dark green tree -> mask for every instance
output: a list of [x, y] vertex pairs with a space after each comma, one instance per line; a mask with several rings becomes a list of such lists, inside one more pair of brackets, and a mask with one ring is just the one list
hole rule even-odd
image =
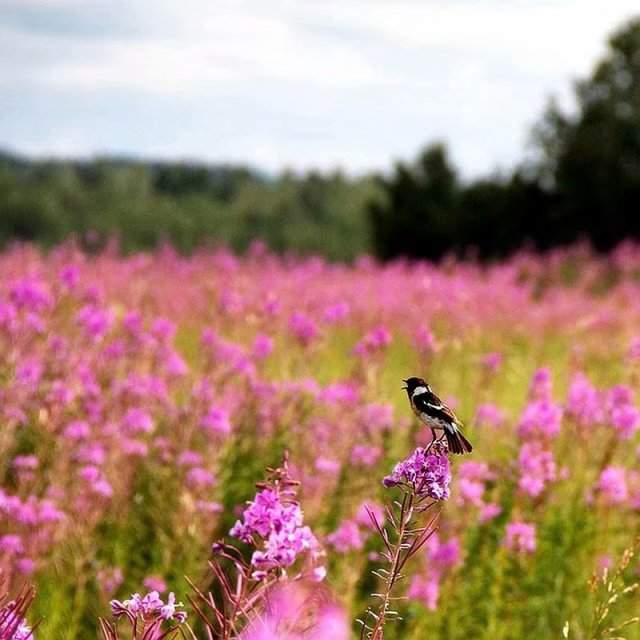
[[549, 233], [555, 237], [556, 243], [568, 242], [582, 236], [588, 237], [598, 249], [609, 249], [627, 236], [640, 237], [640, 93], [640, 19], [633, 19], [613, 34], [609, 41], [606, 54], [596, 65], [590, 77], [576, 84], [577, 111], [573, 114], [566, 114], [555, 104], [551, 104], [535, 132], [540, 159], [538, 166], [540, 180], [557, 193], [559, 203], [549, 220]]
[[412, 165], [398, 163], [392, 176], [379, 179], [385, 198], [370, 204], [370, 212], [375, 250], [380, 257], [385, 259], [398, 256], [438, 258], [452, 249], [458, 228], [460, 188], [456, 171], [450, 163], [446, 147], [440, 143], [426, 147]]

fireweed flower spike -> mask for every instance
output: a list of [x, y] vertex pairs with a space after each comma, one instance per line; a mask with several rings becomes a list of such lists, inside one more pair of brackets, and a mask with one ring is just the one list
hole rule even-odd
[[[165, 603], [157, 591], [152, 591], [142, 597], [137, 593], [132, 594], [130, 598], [124, 601], [114, 600], [110, 603], [112, 614], [116, 621], [123, 619], [129, 623], [132, 640], [162, 640], [175, 637], [174, 633], [179, 625], [185, 623], [187, 616], [186, 612], [177, 610], [183, 607], [182, 603], [176, 601], [174, 593], [169, 594]], [[104, 640], [118, 640], [120, 636], [116, 625], [100, 619], [100, 625]], [[164, 623], [173, 623], [173, 626]]]
[[257, 493], [228, 534], [253, 548], [249, 561], [236, 546], [221, 541], [214, 543], [212, 548], [214, 559], [209, 563], [219, 595], [204, 594], [193, 582], [189, 581], [195, 593], [191, 603], [203, 621], [211, 637], [227, 640], [237, 637], [252, 619], [254, 611], [263, 606], [274, 585], [300, 580], [321, 581], [326, 573], [323, 563], [324, 551], [308, 526], [303, 524], [303, 513], [296, 498], [299, 482], [290, 478], [286, 453], [282, 465], [275, 469], [267, 469], [268, 477], [266, 482], [257, 484]]
[[[35, 640], [34, 630], [28, 624], [25, 618], [28, 609], [33, 601], [35, 594], [35, 589], [32, 587], [24, 587], [14, 600], [9, 600], [5, 597], [0, 595], [0, 640]], [[0, 584], [0, 589], [4, 586]]]
[[[362, 626], [361, 639], [383, 640], [385, 622], [400, 619], [399, 613], [393, 606], [393, 602], [401, 598], [392, 595], [395, 586], [403, 577], [403, 567], [427, 542], [435, 532], [439, 504], [448, 498], [451, 479], [448, 451], [444, 444], [435, 441], [428, 449], [418, 448], [406, 459], [395, 466], [391, 474], [384, 478], [383, 483], [386, 488], [399, 488], [402, 492], [402, 499], [387, 506], [385, 511], [389, 527], [383, 526], [371, 509], [368, 514], [382, 540], [384, 547], [382, 554], [388, 566], [372, 572], [383, 584], [382, 592], [371, 595], [378, 600], [378, 606], [371, 606], [366, 610], [364, 620], [359, 620]], [[424, 525], [417, 520], [431, 509], [431, 514], [424, 519]]]

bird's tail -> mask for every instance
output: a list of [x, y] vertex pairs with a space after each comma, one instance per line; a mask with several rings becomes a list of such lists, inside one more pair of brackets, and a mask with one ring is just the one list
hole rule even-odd
[[452, 429], [445, 429], [446, 438], [449, 451], [455, 454], [460, 454], [471, 453], [473, 448], [471, 444], [464, 436], [460, 430], [456, 425], [452, 425]]

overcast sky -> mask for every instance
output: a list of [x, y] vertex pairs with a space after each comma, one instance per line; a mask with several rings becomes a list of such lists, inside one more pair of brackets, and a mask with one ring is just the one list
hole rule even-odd
[[523, 156], [530, 126], [539, 116], [552, 93], [569, 105], [571, 80], [586, 74], [603, 51], [606, 35], [640, 9], [637, 0], [335, 0], [228, 0], [0, 0], [0, 148], [35, 155], [78, 156], [112, 153], [151, 157], [246, 162], [267, 170], [341, 167], [351, 172], [389, 168], [394, 159], [413, 157], [422, 144], [438, 138], [450, 142], [453, 158], [466, 176], [484, 174], [498, 167], [507, 168]]

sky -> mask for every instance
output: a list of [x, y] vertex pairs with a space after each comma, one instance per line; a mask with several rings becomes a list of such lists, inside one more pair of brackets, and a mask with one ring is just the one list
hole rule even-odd
[[476, 176], [510, 168], [524, 156], [531, 128], [553, 94], [568, 109], [572, 104], [571, 82], [586, 75], [604, 51], [608, 34], [640, 9], [637, 0], [290, 0], [0, 0], [0, 149], [36, 156], [85, 157], [108, 154], [153, 158], [246, 163], [266, 171], [340, 168], [353, 174], [389, 169], [397, 159], [409, 160], [427, 143], [438, 139], [449, 144], [453, 159], [463, 175]]

